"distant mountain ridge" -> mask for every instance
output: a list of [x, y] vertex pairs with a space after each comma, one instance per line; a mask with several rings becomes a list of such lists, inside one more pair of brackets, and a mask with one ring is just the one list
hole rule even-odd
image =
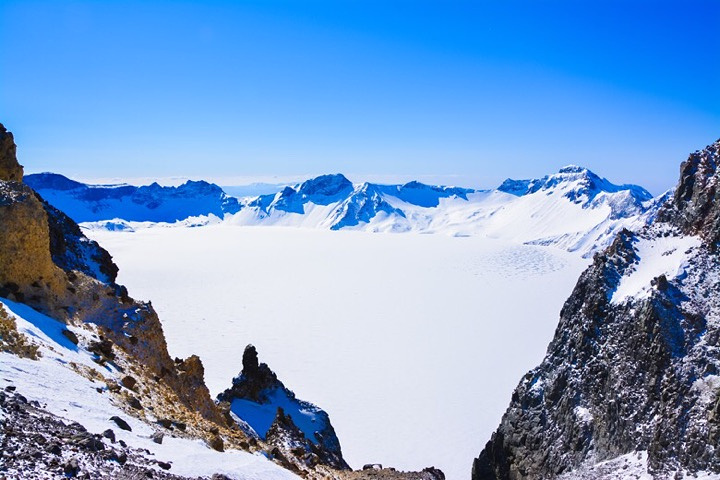
[[25, 182], [40, 194], [51, 204], [57, 208], [68, 213], [77, 222], [89, 222], [119, 218], [128, 221], [173, 222], [200, 215], [214, 215], [221, 218], [227, 213], [236, 213], [240, 208], [237, 198], [228, 196], [219, 186], [203, 181], [189, 181], [177, 187], [167, 187], [154, 183], [148, 186], [116, 185], [90, 185], [75, 181], [54, 172], [25, 175]]
[[[354, 184], [342, 174], [322, 175], [293, 186], [287, 186], [276, 193], [238, 199], [227, 195], [219, 186], [205, 182], [188, 182], [178, 187], [111, 185], [86, 185], [56, 174], [28, 175], [28, 181], [48, 202], [65, 211], [76, 221], [85, 223], [86, 228], [119, 229], [130, 230], [160, 222], [193, 225], [208, 223], [213, 217], [233, 225], [274, 225], [335, 230], [346, 229], [380, 232], [440, 233], [458, 236], [484, 236], [537, 245], [554, 246], [586, 255], [605, 247], [622, 228], [639, 229], [651, 220], [661, 202], [638, 185], [616, 185], [585, 168], [572, 165], [538, 179], [505, 181], [495, 190], [426, 185], [416, 181], [395, 185], [366, 183]], [[133, 222], [152, 222], [143, 225]]]
[[548, 190], [568, 181], [578, 181], [578, 188], [573, 195], [566, 195], [570, 200], [576, 201], [585, 196], [587, 200], [591, 200], [600, 192], [615, 193], [627, 190], [632, 196], [640, 201], [646, 201], [651, 199], [652, 195], [640, 186], [630, 184], [622, 185], [616, 185], [601, 177], [586, 168], [575, 165], [569, 165], [560, 169], [557, 174], [547, 175], [539, 179], [525, 180], [516, 180], [508, 179], [497, 189], [505, 192], [520, 196], [544, 190]]

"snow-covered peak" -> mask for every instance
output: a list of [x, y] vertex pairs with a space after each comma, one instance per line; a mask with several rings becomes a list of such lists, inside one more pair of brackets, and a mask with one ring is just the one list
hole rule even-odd
[[36, 190], [43, 189], [48, 189], [64, 191], [76, 189], [80, 189], [86, 186], [85, 184], [72, 180], [62, 175], [50, 172], [44, 172], [42, 173], [26, 175], [25, 182], [26, 183]]
[[601, 193], [612, 194], [627, 191], [636, 202], [645, 202], [651, 199], [652, 195], [640, 186], [627, 184], [617, 185], [599, 176], [587, 168], [575, 165], [569, 165], [562, 168], [556, 173], [538, 179], [522, 180], [507, 179], [499, 186], [497, 190], [517, 196], [529, 195], [539, 192], [550, 194], [560, 193], [571, 201], [586, 206]]
[[497, 190], [487, 191], [455, 187], [427, 185], [416, 181], [394, 185], [367, 183], [352, 185], [343, 175], [325, 175], [285, 189], [277, 194], [260, 196], [245, 201], [243, 209], [227, 221], [241, 225], [274, 225], [337, 230], [350, 229], [377, 232], [406, 232], [443, 233], [453, 235], [479, 235], [538, 245], [554, 246], [588, 255], [608, 245], [617, 232], [624, 228], [641, 228], [652, 218], [659, 203], [650, 201], [651, 195], [640, 187], [613, 184], [583, 167], [567, 166], [557, 173], [532, 180], [508, 180]]
[[587, 168], [579, 166], [574, 164], [571, 164], [560, 168], [559, 173], [577, 173], [590, 172]]
[[457, 197], [467, 201], [467, 195], [477, 190], [456, 187], [434, 186], [424, 184], [417, 181], [413, 181], [402, 185], [388, 186], [384, 189], [385, 193], [392, 195], [407, 203], [427, 208], [432, 207], [438, 207], [441, 198]]
[[327, 174], [311, 179], [304, 182], [296, 189], [298, 193], [308, 196], [334, 196], [345, 192], [349, 189], [353, 189], [353, 185], [343, 174]]

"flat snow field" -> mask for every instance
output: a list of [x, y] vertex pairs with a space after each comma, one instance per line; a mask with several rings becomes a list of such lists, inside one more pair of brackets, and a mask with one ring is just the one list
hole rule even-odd
[[328, 231], [281, 227], [246, 227], [214, 225], [200, 228], [153, 228], [130, 232], [91, 231], [87, 233], [108, 249], [120, 267], [119, 282], [125, 284], [134, 298], [151, 299], [164, 325], [171, 356], [199, 355], [205, 365], [207, 382], [213, 396], [226, 388], [241, 368], [242, 351], [248, 342], [257, 346], [260, 356], [299, 397], [314, 403], [328, 412], [342, 444], [345, 457], [354, 469], [371, 462], [403, 469], [420, 469], [431, 464], [444, 470], [450, 480], [469, 478], [472, 463], [497, 425], [521, 376], [540, 362], [557, 325], [559, 310], [589, 260], [551, 247], [526, 246], [480, 237]]

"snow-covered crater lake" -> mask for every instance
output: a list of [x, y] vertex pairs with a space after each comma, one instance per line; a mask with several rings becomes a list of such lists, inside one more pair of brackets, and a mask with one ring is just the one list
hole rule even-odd
[[207, 384], [213, 396], [228, 387], [240, 369], [243, 347], [251, 342], [282, 381], [300, 397], [326, 409], [340, 439], [346, 459], [354, 469], [371, 462], [408, 470], [433, 465], [442, 469], [450, 480], [469, 478], [471, 465], [496, 427], [520, 378], [541, 361], [558, 321], [560, 308], [589, 260], [551, 247], [527, 246], [475, 236], [459, 238], [444, 235], [386, 234], [275, 227], [241, 227], [221, 224], [197, 228], [152, 228], [129, 232], [87, 231], [110, 251], [120, 268], [119, 282], [127, 286], [132, 297], [152, 301], [164, 326], [171, 355], [185, 357], [197, 353], [205, 364]]

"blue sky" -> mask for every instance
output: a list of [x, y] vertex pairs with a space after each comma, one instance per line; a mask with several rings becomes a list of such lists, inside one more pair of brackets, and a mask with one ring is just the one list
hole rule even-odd
[[348, 1], [118, 2], [45, 2], [1, 0], [0, 35], [4, 58], [0, 72], [0, 121], [15, 133], [21, 161], [28, 171], [55, 171], [82, 178], [175, 176], [268, 178], [342, 172], [356, 178], [421, 179], [468, 186], [493, 187], [505, 178], [537, 177], [570, 163], [582, 164], [613, 181], [639, 183], [657, 194], [675, 184], [680, 162], [692, 151], [720, 138], [720, 2], [606, 1]]

